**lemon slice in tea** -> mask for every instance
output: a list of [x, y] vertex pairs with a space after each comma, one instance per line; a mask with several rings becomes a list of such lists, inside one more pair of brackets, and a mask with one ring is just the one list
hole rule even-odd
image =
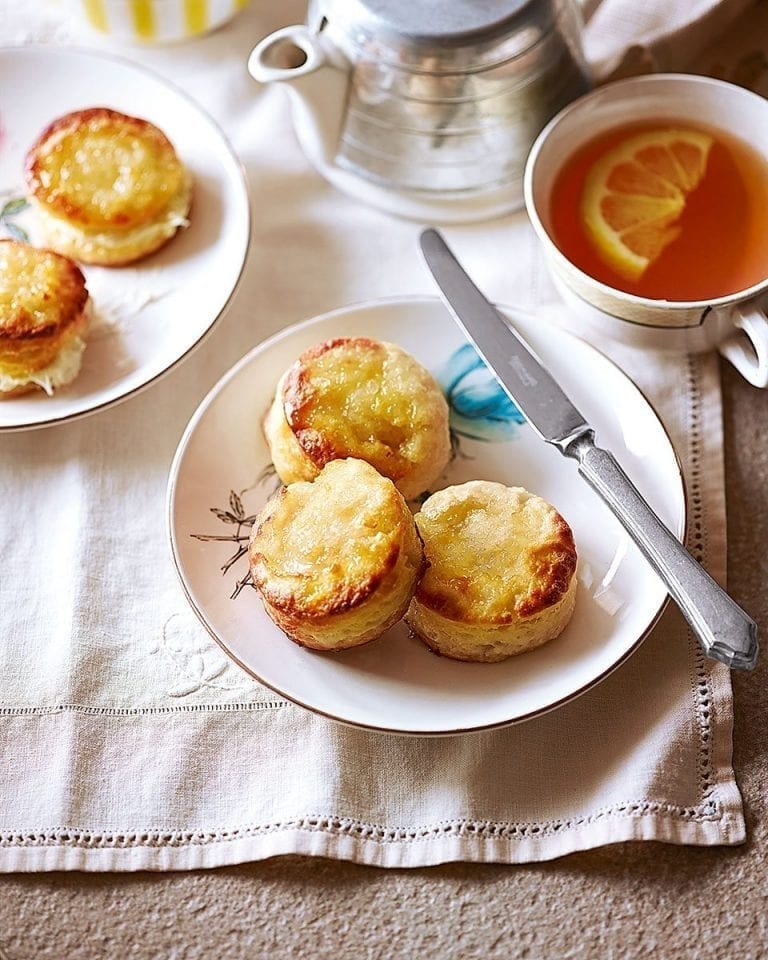
[[647, 268], [679, 234], [680, 228], [676, 224], [685, 207], [687, 197], [703, 179], [713, 138], [701, 132], [684, 129], [658, 129], [630, 136], [612, 148], [592, 166], [587, 176], [582, 194], [581, 213], [586, 232], [601, 258], [622, 277], [629, 280], [638, 280]]

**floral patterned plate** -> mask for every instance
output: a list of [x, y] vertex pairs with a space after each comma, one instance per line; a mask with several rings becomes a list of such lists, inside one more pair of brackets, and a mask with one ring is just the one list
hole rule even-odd
[[[439, 300], [425, 298], [374, 302], [339, 310], [283, 331], [245, 356], [204, 399], [182, 438], [171, 469], [168, 499], [169, 532], [174, 559], [187, 599], [209, 632], [246, 671], [290, 700], [329, 717], [355, 725], [398, 733], [451, 734], [522, 721], [558, 706], [588, 689], [626, 658], [650, 630], [665, 604], [666, 592], [614, 518], [576, 472], [576, 465], [536, 437], [467, 343]], [[246, 553], [249, 530], [257, 513], [278, 484], [259, 425], [280, 375], [305, 348], [329, 337], [359, 335], [397, 342], [427, 366], [443, 385], [451, 407], [454, 457], [435, 488], [479, 477], [524, 486], [551, 501], [573, 527], [579, 556], [577, 608], [570, 624], [559, 638], [532, 652], [498, 664], [463, 664], [433, 655], [400, 624], [372, 644], [334, 655], [312, 653], [293, 643], [269, 620], [249, 577]], [[545, 361], [665, 522], [681, 537], [685, 528], [685, 497], [678, 461], [660, 421], [638, 390], [616, 366], [583, 342], [528, 316], [505, 310]]]
[[235, 289], [245, 260], [249, 238], [249, 202], [241, 165], [219, 128], [186, 94], [140, 66], [101, 54], [68, 49], [24, 47], [0, 49], [0, 231], [0, 238], [37, 239], [35, 220], [23, 197], [24, 154], [51, 120], [73, 110], [102, 105], [149, 119], [165, 131], [195, 178], [190, 225], [154, 255], [123, 268], [84, 267], [95, 315], [81, 372], [71, 384], [48, 397], [40, 391], [0, 402], [0, 431], [22, 430], [67, 421], [112, 406], [153, 382], [198, 346], [223, 312]]

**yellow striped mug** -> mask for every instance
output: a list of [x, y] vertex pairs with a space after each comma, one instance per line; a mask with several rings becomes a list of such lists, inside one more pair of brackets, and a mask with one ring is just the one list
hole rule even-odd
[[72, 6], [79, 9], [91, 26], [102, 33], [143, 43], [167, 42], [192, 37], [213, 29], [222, 24], [247, 5], [250, 0], [69, 0]]

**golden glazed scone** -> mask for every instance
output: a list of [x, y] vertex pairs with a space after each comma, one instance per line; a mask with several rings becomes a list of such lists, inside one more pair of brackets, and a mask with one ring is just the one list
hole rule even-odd
[[431, 374], [399, 346], [362, 337], [343, 337], [323, 342], [305, 351], [279, 381], [274, 399], [262, 425], [277, 473], [284, 483], [313, 479], [328, 462], [349, 457], [363, 459], [393, 481], [405, 498], [413, 498], [429, 487], [445, 468], [451, 453], [446, 399]]
[[156, 251], [186, 223], [191, 201], [191, 179], [167, 137], [152, 123], [105, 108], [92, 108], [67, 114], [48, 125], [26, 156], [27, 189], [48, 247], [86, 264], [125, 265]]
[[0, 240], [0, 398], [7, 398], [41, 388], [49, 394], [73, 380], [80, 370], [89, 316], [89, 297], [82, 272], [72, 261], [53, 252], [12, 240]]
[[571, 529], [555, 509], [543, 499], [520, 488], [487, 481], [472, 481], [434, 493], [423, 505], [416, 518], [428, 565], [405, 619], [412, 630], [434, 651], [457, 660], [493, 662], [533, 649], [556, 637], [568, 625], [575, 603], [577, 556]]
[[401, 618], [408, 606], [424, 564], [423, 552], [412, 514], [395, 486], [364, 461], [348, 459], [330, 462], [313, 482], [300, 482], [284, 487], [266, 504], [255, 523], [249, 547], [249, 561], [254, 583], [260, 592], [268, 615], [293, 641], [315, 650], [334, 651], [356, 646], [377, 638]]

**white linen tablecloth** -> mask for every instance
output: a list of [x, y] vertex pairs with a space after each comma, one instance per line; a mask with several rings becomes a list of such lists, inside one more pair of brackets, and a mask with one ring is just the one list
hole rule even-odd
[[[165, 493], [169, 464], [183, 428], [207, 389], [252, 345], [289, 324], [351, 302], [383, 296], [432, 293], [433, 286], [415, 253], [419, 227], [357, 204], [329, 186], [312, 171], [297, 145], [282, 90], [257, 88], [243, 67], [254, 41], [278, 26], [303, 18], [301, 3], [255, 3], [226, 28], [201, 40], [165, 48], [119, 49], [182, 85], [220, 121], [244, 161], [253, 194], [253, 238], [244, 281], [231, 309], [204, 346], [167, 377], [122, 405], [82, 421], [33, 432], [0, 436], [0, 671], [0, 870], [155, 870], [206, 867], [286, 853], [317, 854], [391, 867], [418, 866], [451, 860], [525, 862], [631, 838], [700, 844], [739, 844], [746, 836], [741, 801], [730, 764], [732, 709], [729, 671], [704, 659], [673, 608], [629, 661], [595, 689], [550, 715], [505, 730], [445, 739], [402, 738], [352, 730], [295, 707], [254, 683], [222, 654], [189, 610], [173, 571], [165, 531]], [[685, 471], [690, 507], [690, 548], [721, 581], [725, 573], [725, 529], [720, 391], [715, 357], [653, 357], [603, 344], [652, 399], [672, 437]], [[446, 229], [448, 239], [489, 297], [558, 318], [560, 311], [526, 216], [520, 213], [491, 222]], [[77, 29], [57, 3], [30, 10], [0, 1], [0, 42], [97, 42]], [[620, 38], [602, 61], [619, 62], [625, 43]]]

